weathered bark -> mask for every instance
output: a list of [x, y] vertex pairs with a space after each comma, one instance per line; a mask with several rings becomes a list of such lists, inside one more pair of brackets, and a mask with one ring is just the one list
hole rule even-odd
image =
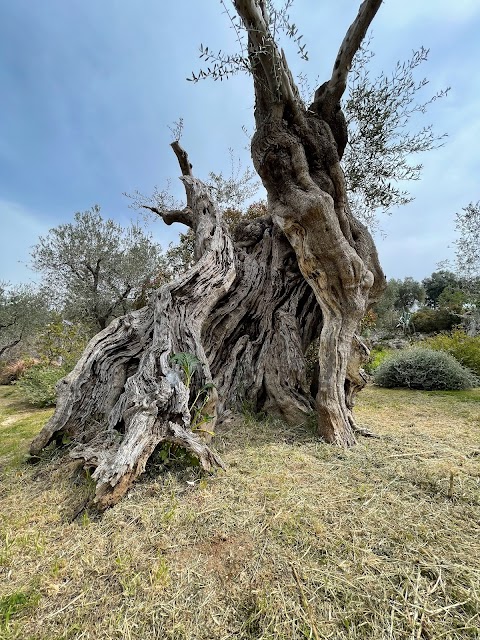
[[352, 353], [352, 344], [362, 317], [381, 292], [384, 280], [373, 241], [368, 231], [352, 214], [348, 206], [345, 181], [340, 162], [347, 136], [339, 101], [345, 89], [349, 66], [373, 17], [381, 4], [381, 0], [365, 0], [341, 47], [335, 63], [331, 79], [316, 92], [314, 103], [307, 109], [303, 106], [285, 59], [270, 34], [265, 2], [261, 0], [233, 0], [248, 33], [250, 59], [254, 81], [256, 101], [255, 110], [256, 131], [252, 141], [252, 158], [268, 194], [268, 204], [274, 223], [282, 230], [295, 252], [301, 273], [312, 288], [322, 312], [323, 323], [319, 343], [319, 374], [317, 404], [319, 432], [327, 441], [347, 446], [355, 442], [355, 425], [351, 410], [353, 386], [347, 379], [348, 364]]
[[205, 347], [215, 382], [219, 392], [219, 410], [238, 409], [245, 403], [256, 411], [264, 410], [278, 415], [292, 423], [301, 421], [314, 410], [305, 373], [305, 351], [317, 334], [321, 318], [320, 310], [311, 290], [298, 269], [294, 253], [282, 233], [268, 219], [253, 222], [236, 234], [243, 239], [237, 241], [235, 250], [236, 280], [227, 294], [219, 302], [205, 325]]
[[[222, 223], [220, 212], [212, 200], [205, 185], [184, 170], [183, 180], [187, 194], [187, 210], [183, 212], [195, 230], [197, 262], [189, 271], [175, 281], [162, 286], [153, 296], [148, 306], [116, 320], [92, 339], [76, 367], [59, 385], [57, 408], [54, 415], [31, 445], [31, 453], [36, 454], [54, 438], [66, 433], [77, 443], [71, 452], [71, 457], [83, 459], [85, 467], [95, 467], [93, 478], [96, 482], [95, 502], [101, 510], [118, 501], [145, 467], [148, 458], [161, 442], [174, 442], [194, 454], [205, 469], [223, 465], [218, 455], [190, 430], [189, 398], [205, 383], [212, 383], [212, 378], [202, 342], [202, 329], [214, 306], [230, 287], [235, 277], [232, 242]], [[180, 352], [194, 353], [201, 362], [201, 370], [195, 374], [191, 390], [186, 388], [177, 369], [171, 362], [172, 354]], [[213, 414], [211, 426], [215, 424], [216, 394], [213, 389], [207, 410]]]
[[[59, 383], [57, 407], [54, 415], [31, 445], [31, 453], [35, 455], [53, 440], [61, 442], [65, 434], [74, 441], [70, 456], [83, 460], [85, 468], [94, 468], [92, 477], [96, 482], [95, 504], [102, 510], [118, 501], [142, 472], [155, 449], [164, 442], [174, 442], [192, 452], [206, 469], [224, 464], [190, 427], [190, 404], [203, 384], [213, 382], [215, 386], [205, 411], [213, 416], [207, 430], [213, 430], [217, 417], [228, 411], [248, 407], [255, 411], [266, 410], [292, 422], [303, 420], [313, 411], [314, 406], [305, 374], [305, 352], [319, 331], [321, 312], [313, 293], [298, 269], [295, 253], [270, 216], [239, 225], [233, 241], [205, 186], [193, 177], [184, 151], [175, 142], [173, 147], [181, 163], [187, 195], [187, 206], [184, 210], [163, 212], [151, 207], [169, 224], [178, 220], [193, 228], [195, 235], [195, 265], [178, 279], [161, 287], [152, 297], [147, 306], [116, 320], [93, 338], [73, 371]], [[192, 387], [187, 390], [170, 356], [180, 352], [194, 353], [203, 365], [194, 377]]]

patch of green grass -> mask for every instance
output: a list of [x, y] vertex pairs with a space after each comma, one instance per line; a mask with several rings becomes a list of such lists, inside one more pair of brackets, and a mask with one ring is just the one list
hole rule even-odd
[[0, 387], [0, 460], [3, 467], [16, 467], [25, 460], [30, 442], [41, 429], [52, 413], [52, 409], [44, 410], [38, 410], [25, 403], [17, 390], [12, 386]]
[[461, 402], [473, 402], [480, 403], [480, 387], [475, 389], [456, 391], [431, 391], [426, 393], [432, 396], [450, 398], [452, 401], [452, 403]]
[[40, 599], [40, 594], [33, 591], [26, 592], [18, 591], [2, 597], [0, 600], [0, 629], [7, 629], [12, 618], [27, 610], [37, 606]]

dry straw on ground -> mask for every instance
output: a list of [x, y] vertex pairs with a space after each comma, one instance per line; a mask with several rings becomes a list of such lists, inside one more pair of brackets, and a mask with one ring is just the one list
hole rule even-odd
[[228, 465], [228, 472], [204, 477], [191, 470], [172, 468], [160, 474], [154, 464], [123, 502], [101, 516], [86, 512], [70, 521], [92, 490], [87, 478], [64, 458], [51, 454], [34, 467], [25, 463], [27, 443], [47, 417], [47, 412], [26, 412], [10, 388], [1, 389], [0, 444], [1, 485], [0, 610], [0, 637], [6, 640], [129, 639], [215, 640], [380, 639], [448, 639], [480, 638], [480, 452], [479, 391], [446, 394], [368, 389], [363, 393], [357, 413], [360, 423], [382, 434], [382, 439], [364, 441], [347, 452], [319, 442], [308, 425], [293, 429], [274, 421], [262, 421], [247, 415], [233, 422], [217, 436], [216, 444]]

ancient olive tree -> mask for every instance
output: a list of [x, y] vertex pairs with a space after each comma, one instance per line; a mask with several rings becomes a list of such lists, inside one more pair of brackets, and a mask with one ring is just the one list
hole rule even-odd
[[[340, 104], [352, 60], [382, 0], [365, 0], [341, 44], [330, 78], [316, 90], [314, 101], [307, 107], [301, 100], [284, 55], [274, 40], [265, 0], [233, 0], [248, 40], [245, 62], [252, 76], [255, 90], [255, 132], [252, 142], [253, 163], [268, 193], [268, 213], [254, 220], [242, 220], [230, 232], [207, 186], [195, 178], [187, 155], [176, 141], [172, 146], [179, 161], [186, 193], [186, 207], [167, 210], [160, 202], [150, 207], [167, 223], [182, 222], [194, 231], [194, 264], [189, 270], [156, 290], [145, 307], [117, 319], [92, 339], [74, 370], [60, 384], [56, 413], [31, 445], [33, 455], [67, 433], [75, 443], [69, 455], [83, 460], [85, 467], [93, 468], [97, 506], [102, 509], [116, 502], [141, 472], [156, 449], [172, 442], [193, 454], [205, 469], [224, 464], [202, 436], [205, 420], [211, 432], [216, 422], [245, 401], [294, 423], [315, 410], [319, 435], [328, 442], [346, 446], [353, 445], [358, 428], [352, 414], [355, 393], [366, 383], [359, 366], [367, 350], [357, 334], [359, 322], [382, 292], [385, 282], [371, 235], [349, 208], [341, 160], [347, 140], [347, 128]], [[320, 338], [314, 398], [306, 378], [304, 353], [316, 338]]]

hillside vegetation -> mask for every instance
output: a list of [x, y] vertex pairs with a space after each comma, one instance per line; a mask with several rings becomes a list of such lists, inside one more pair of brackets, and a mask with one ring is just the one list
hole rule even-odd
[[140, 639], [203, 640], [398, 639], [451, 639], [480, 638], [480, 419], [480, 390], [465, 392], [425, 392], [368, 388], [361, 395], [357, 413], [359, 423], [381, 434], [381, 439], [361, 440], [358, 446], [346, 451], [321, 443], [308, 425], [292, 429], [281, 423], [244, 415], [216, 435], [216, 446], [228, 465], [228, 470], [209, 477], [173, 464], [159, 474], [161, 464], [152, 465], [124, 500], [101, 516], [81, 509], [91, 493], [91, 482], [65, 452], [49, 452], [35, 465], [26, 463], [28, 443], [52, 412], [23, 406], [14, 387], [0, 388], [0, 638], [7, 640]]

